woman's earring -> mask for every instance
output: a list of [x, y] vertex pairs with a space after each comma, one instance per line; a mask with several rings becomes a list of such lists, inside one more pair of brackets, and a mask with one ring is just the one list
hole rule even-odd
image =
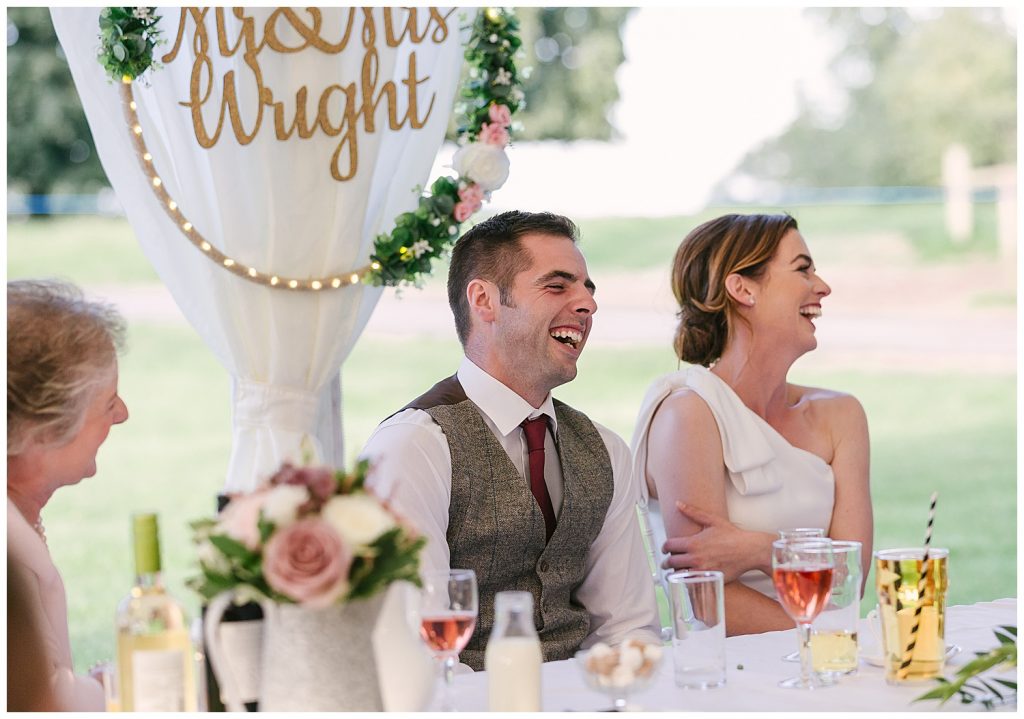
[[755, 303], [755, 299], [754, 297], [751, 297], [748, 304], [752, 307]]

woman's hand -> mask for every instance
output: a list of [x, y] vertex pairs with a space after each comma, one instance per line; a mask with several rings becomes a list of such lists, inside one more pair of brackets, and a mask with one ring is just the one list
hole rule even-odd
[[770, 564], [770, 548], [773, 534], [740, 530], [726, 518], [712, 514], [692, 505], [677, 501], [675, 506], [679, 512], [702, 528], [696, 533], [688, 536], [671, 537], [663, 544], [663, 551], [670, 555], [663, 564], [664, 569], [718, 570], [723, 572], [725, 582], [733, 581], [745, 572], [752, 569], [765, 570]]

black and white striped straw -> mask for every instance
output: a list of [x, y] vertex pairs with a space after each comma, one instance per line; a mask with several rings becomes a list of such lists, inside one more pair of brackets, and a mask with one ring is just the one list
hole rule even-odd
[[932, 536], [938, 492], [936, 490], [931, 497], [927, 526], [925, 536], [922, 569], [918, 585], [918, 599], [908, 643], [903, 655], [901, 664], [897, 671], [897, 679], [905, 679], [913, 659], [913, 653], [916, 646], [917, 635], [920, 624], [920, 617], [922, 612], [926, 590], [929, 565], [930, 545]]

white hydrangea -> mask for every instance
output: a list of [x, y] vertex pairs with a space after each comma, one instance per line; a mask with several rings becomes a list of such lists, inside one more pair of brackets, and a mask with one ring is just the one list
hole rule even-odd
[[225, 557], [223, 553], [212, 544], [212, 542], [207, 540], [200, 542], [197, 548], [197, 555], [202, 566], [211, 571], [222, 575], [226, 575], [230, 573], [231, 567], [230, 561]]
[[356, 494], [354, 495], [333, 497], [323, 507], [322, 516], [348, 545], [367, 545], [395, 526], [395, 518], [373, 497], [366, 494]]
[[455, 154], [453, 160], [453, 167], [461, 178], [473, 180], [485, 191], [494, 191], [501, 187], [508, 179], [510, 162], [503, 148], [492, 144], [473, 142], [462, 147]]
[[274, 524], [278, 528], [287, 527], [296, 521], [299, 508], [311, 498], [306, 486], [282, 484], [275, 487], [268, 493], [262, 508], [262, 513], [266, 520]]

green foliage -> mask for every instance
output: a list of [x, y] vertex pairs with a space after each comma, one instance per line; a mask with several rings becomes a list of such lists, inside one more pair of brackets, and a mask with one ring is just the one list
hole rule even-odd
[[495, 8], [485, 8], [478, 12], [473, 23], [473, 31], [463, 55], [469, 69], [468, 77], [464, 78], [460, 92], [463, 103], [462, 111], [463, 117], [459, 125], [459, 135], [468, 141], [476, 141], [481, 124], [489, 122], [489, 108], [492, 103], [503, 104], [514, 114], [521, 109], [523, 102], [523, 92], [520, 87], [519, 71], [514, 59], [522, 44], [519, 33], [519, 20], [515, 14], [502, 12]]
[[158, 67], [153, 58], [155, 46], [161, 43], [159, 29], [156, 24], [161, 17], [155, 15], [155, 7], [106, 7], [100, 12], [99, 21], [100, 35], [99, 62], [114, 81], [135, 80], [152, 67]]
[[360, 554], [354, 561], [350, 576], [351, 587], [348, 596], [349, 601], [369, 597], [383, 590], [388, 583], [399, 580], [409, 581], [417, 586], [422, 586], [419, 574], [418, 557], [427, 540], [423, 537], [411, 537], [400, 528], [396, 528], [380, 536], [371, 544], [371, 551]]
[[844, 47], [830, 65], [833, 76], [846, 92], [846, 110], [838, 117], [823, 114], [805, 101], [797, 120], [783, 134], [749, 153], [737, 169], [758, 178], [808, 186], [861, 186], [936, 185], [940, 179], [942, 154], [951, 143], [964, 144], [976, 166], [1013, 161], [1016, 155], [1016, 41], [998, 13], [990, 9], [947, 8], [922, 19], [915, 19], [907, 10], [895, 8], [836, 8], [815, 11], [826, 27], [844, 39]]
[[523, 88], [526, 94], [526, 106], [521, 115], [524, 128], [518, 136], [527, 140], [555, 139], [560, 140], [592, 139], [611, 140], [617, 132], [609, 120], [609, 113], [620, 95], [614, 76], [625, 58], [622, 41], [622, 28], [632, 8], [612, 7], [568, 7], [556, 8], [530, 7], [518, 9], [522, 30], [523, 45], [527, 52], [525, 64], [532, 67], [532, 73], [524, 79]]
[[1018, 682], [993, 677], [981, 678], [982, 673], [994, 668], [1013, 668], [1017, 666], [1017, 628], [1013, 626], [1001, 626], [994, 631], [1000, 646], [987, 652], [976, 652], [976, 658], [959, 668], [953, 681], [941, 677], [937, 679], [938, 687], [916, 698], [914, 702], [939, 699], [941, 705], [953, 697], [959, 695], [962, 704], [980, 703], [987, 709], [991, 709], [1007, 698], [1004, 694], [1016, 694]]
[[17, 38], [7, 49], [7, 179], [9, 188], [33, 194], [44, 194], [55, 191], [91, 191], [107, 185], [66, 59], [58, 44], [48, 10], [43, 7], [12, 7], [7, 10], [9, 44], [13, 34]]
[[[392, 233], [378, 235], [375, 241], [368, 281], [375, 285], [395, 286], [405, 283], [417, 284], [430, 273], [433, 260], [442, 256], [457, 239], [459, 222], [455, 215], [456, 204], [460, 200], [459, 189], [475, 182], [473, 177], [440, 177], [433, 183], [430, 196], [421, 196], [417, 210], [399, 215]], [[484, 123], [490, 121], [489, 112], [491, 105], [505, 105], [512, 114], [522, 106], [522, 93], [514, 57], [520, 45], [518, 20], [513, 12], [498, 8], [486, 8], [477, 12], [464, 54], [469, 71], [463, 79], [461, 94], [464, 117], [459, 129], [461, 145], [475, 141]]]

